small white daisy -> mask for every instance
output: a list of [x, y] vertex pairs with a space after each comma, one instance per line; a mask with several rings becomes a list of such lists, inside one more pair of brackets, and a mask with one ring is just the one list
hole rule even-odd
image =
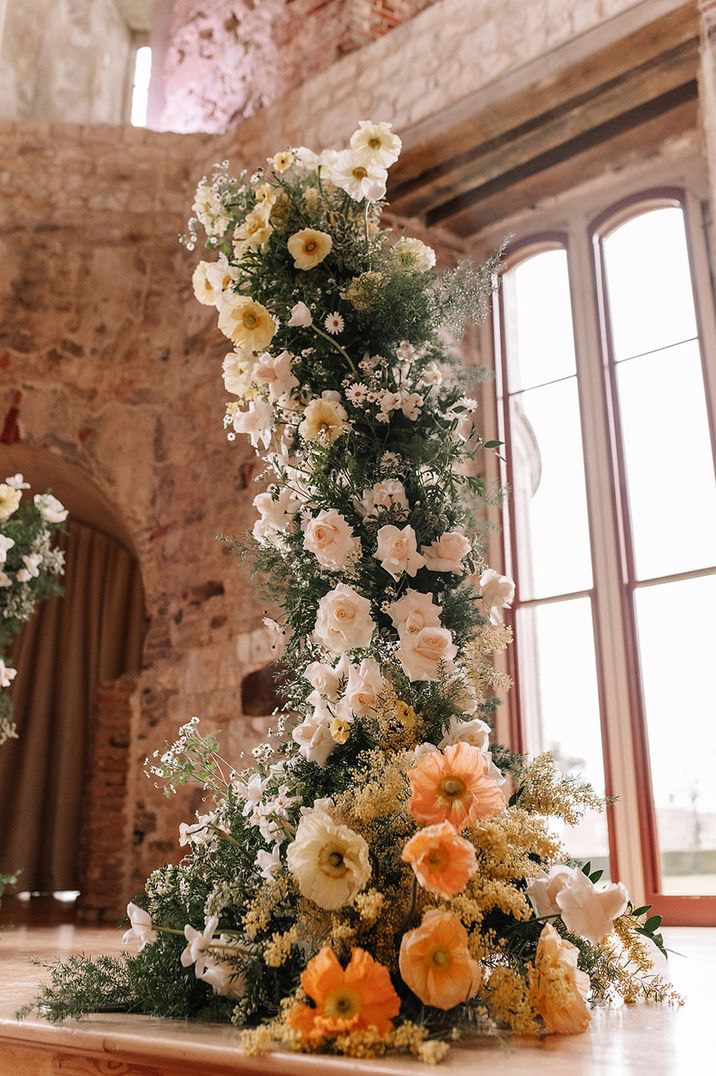
[[334, 312], [328, 315], [327, 316], [324, 321], [324, 326], [327, 332], [333, 335], [339, 335], [344, 329], [344, 321], [339, 312]]
[[363, 383], [354, 383], [349, 385], [345, 392], [346, 398], [355, 406], [361, 406], [367, 402], [368, 394], [368, 387]]

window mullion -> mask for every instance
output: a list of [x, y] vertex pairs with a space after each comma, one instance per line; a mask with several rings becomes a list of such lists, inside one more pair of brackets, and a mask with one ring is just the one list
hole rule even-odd
[[636, 785], [634, 781], [635, 755], [631, 709], [626, 620], [624, 612], [617, 509], [614, 494], [609, 426], [603, 377], [604, 361], [600, 344], [601, 332], [596, 299], [595, 271], [587, 230], [579, 217], [574, 223], [569, 250], [576, 359], [582, 424], [585, 476], [589, 514], [594, 584], [593, 609], [607, 793], [619, 795], [618, 805], [611, 809], [611, 842], [615, 849], [619, 875], [635, 899], [641, 900], [645, 890], [640, 819]]

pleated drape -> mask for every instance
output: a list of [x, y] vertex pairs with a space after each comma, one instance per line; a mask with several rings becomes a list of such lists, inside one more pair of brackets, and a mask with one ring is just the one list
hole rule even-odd
[[21, 870], [19, 889], [46, 892], [78, 889], [78, 858], [90, 722], [98, 682], [137, 672], [140, 666], [143, 629], [143, 593], [137, 560], [120, 544], [99, 531], [72, 521], [64, 541], [66, 553], [65, 596], [47, 600], [17, 638], [12, 660], [19, 671], [12, 690], [19, 738], [0, 747], [0, 872]]

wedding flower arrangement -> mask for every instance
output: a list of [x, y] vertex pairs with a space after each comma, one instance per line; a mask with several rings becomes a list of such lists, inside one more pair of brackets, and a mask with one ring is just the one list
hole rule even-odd
[[126, 941], [139, 949], [121, 961], [76, 959], [56, 966], [38, 1005], [56, 1019], [105, 1006], [172, 1016], [231, 1020], [243, 1029], [243, 1048], [256, 1053], [276, 1047], [365, 1057], [398, 1050], [437, 1062], [462, 1030], [578, 1033], [589, 1025], [591, 1004], [617, 997], [668, 1000], [671, 990], [650, 968], [660, 919], [632, 906], [623, 884], [600, 884], [600, 872], [567, 859], [549, 824], [554, 816], [572, 824], [603, 803], [590, 787], [558, 772], [549, 754], [528, 761], [491, 742], [496, 693], [510, 686], [492, 660], [512, 639], [503, 615], [513, 599], [514, 583], [485, 564], [480, 546], [481, 454], [498, 446], [480, 435], [474, 371], [461, 369], [451, 344], [467, 319], [485, 316], [499, 259], [436, 273], [434, 252], [421, 241], [380, 227], [388, 172], [402, 146], [389, 125], [362, 122], [344, 151], [283, 150], [254, 174], [233, 178], [224, 164], [198, 188], [187, 244], [193, 249], [200, 225], [215, 259], [198, 263], [193, 280], [198, 301], [217, 308], [219, 327], [232, 344], [223, 362], [228, 440], [244, 433], [265, 463], [251, 544], [257, 577], [283, 614], [270, 622], [287, 701], [268, 742], [253, 750], [254, 766], [239, 773], [221, 757], [218, 739], [190, 720], [175, 743], [148, 760], [149, 772], [170, 794], [187, 781], [201, 782], [207, 808], [180, 828], [181, 863], [156, 870], [130, 906]]
[[68, 512], [51, 493], [36, 494], [32, 501], [23, 497], [24, 491], [31, 489], [21, 473], [7, 477], [0, 485], [0, 746], [11, 738], [17, 738], [17, 730], [12, 718], [12, 705], [8, 691], [18, 671], [6, 662], [10, 642], [23, 624], [31, 618], [38, 603], [48, 597], [62, 592], [57, 579], [64, 572], [64, 552], [53, 547], [54, 535], [67, 518]]

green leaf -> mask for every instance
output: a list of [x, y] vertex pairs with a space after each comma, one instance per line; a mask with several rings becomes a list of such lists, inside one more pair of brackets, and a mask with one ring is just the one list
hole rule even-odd
[[634, 917], [638, 917], [643, 914], [649, 911], [652, 905], [645, 905], [631, 910], [631, 915]]
[[591, 861], [587, 861], [581, 868], [583, 873], [588, 877], [589, 877], [591, 869]]
[[494, 449], [502, 446], [505, 443], [497, 439], [483, 442], [482, 447], [488, 449]]
[[602, 869], [601, 869], [594, 872], [589, 876], [592, 883], [596, 884], [601, 878], [604, 872]]
[[652, 935], [660, 926], [662, 922], [662, 916], [659, 915], [655, 915], [648, 918], [644, 924], [644, 931]]

